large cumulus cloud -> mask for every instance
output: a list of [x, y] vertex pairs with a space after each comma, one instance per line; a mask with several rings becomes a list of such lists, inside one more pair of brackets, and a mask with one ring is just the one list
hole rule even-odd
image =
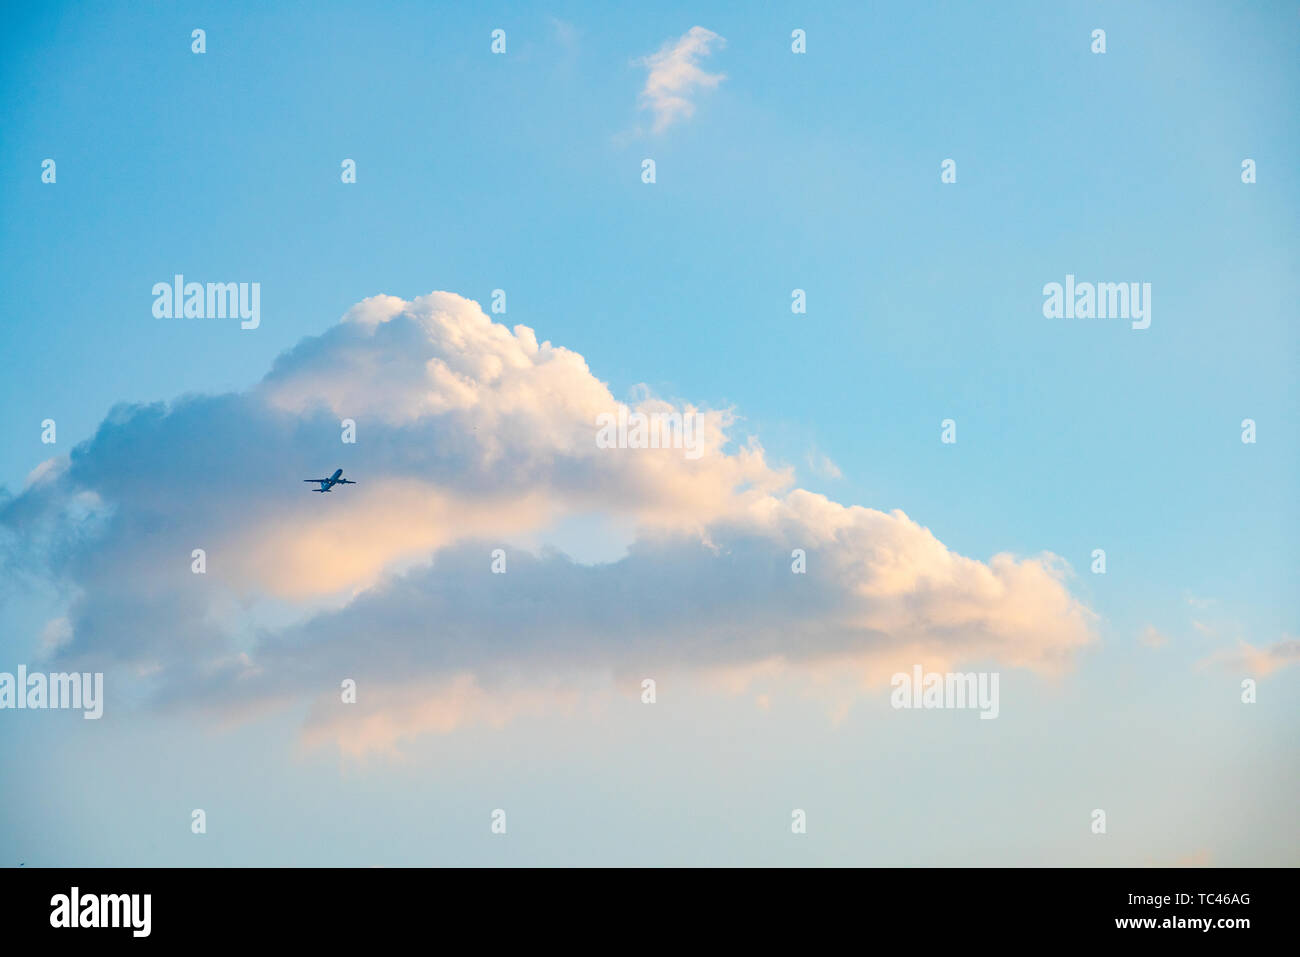
[[[409, 302], [381, 295], [356, 305], [337, 325], [282, 355], [261, 383], [243, 393], [118, 408], [67, 459], [46, 463], [0, 510], [7, 559], [48, 580], [67, 598], [66, 625], [54, 654], [61, 665], [124, 669], [159, 701], [196, 700], [231, 710], [336, 694], [342, 676], [387, 690], [350, 718], [318, 713], [307, 730], [353, 747], [388, 746], [402, 734], [563, 705], [574, 688], [612, 684], [652, 669], [742, 676], [758, 669], [814, 677], [826, 669], [869, 677], [908, 661], [985, 661], [1057, 671], [1091, 638], [1091, 613], [1071, 596], [1055, 557], [972, 559], [956, 555], [907, 515], [841, 505], [792, 486], [791, 472], [768, 465], [760, 446], [728, 444], [729, 414], [645, 399], [639, 410], [701, 412], [704, 454], [692, 459], [678, 449], [599, 449], [596, 418], [620, 405], [579, 354], [493, 322], [471, 301], [440, 291]], [[593, 567], [548, 550], [536, 555], [511, 547], [506, 575], [491, 573], [489, 549], [528, 537], [540, 539], [569, 515], [601, 516], [636, 527], [636, 538], [625, 558]], [[307, 495], [302, 480], [341, 461], [361, 483], [327, 496]], [[358, 442], [348, 447], [339, 440], [341, 419], [355, 419]], [[207, 552], [207, 574], [192, 575], [190, 554], [197, 547]], [[791, 551], [807, 552], [808, 573], [791, 574]]]

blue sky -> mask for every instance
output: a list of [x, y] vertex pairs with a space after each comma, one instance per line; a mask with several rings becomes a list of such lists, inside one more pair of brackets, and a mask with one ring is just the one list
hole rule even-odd
[[[42, 863], [864, 863], [1295, 864], [1296, 669], [1260, 675], [1260, 702], [1242, 706], [1233, 649], [1282, 647], [1297, 637], [1297, 332], [1297, 17], [1291, 4], [854, 5], [661, 4], [631, 11], [594, 4], [465, 6], [414, 4], [50, 5], [11, 14], [0, 45], [5, 131], [0, 140], [0, 284], [9, 315], [0, 326], [0, 483], [20, 504], [32, 469], [92, 438], [114, 405], [248, 392], [298, 342], [325, 334], [355, 303], [382, 293], [408, 300], [442, 289], [486, 306], [495, 287], [509, 295], [505, 321], [577, 353], [618, 401], [636, 390], [737, 414], [729, 453], [756, 435], [771, 466], [793, 466], [798, 486], [842, 504], [901, 511], [963, 557], [1058, 555], [1073, 568], [1067, 592], [1096, 615], [1094, 638], [1063, 674], [1047, 677], [987, 656], [980, 667], [1005, 668], [1000, 720], [890, 710], [886, 690], [868, 688], [835, 718], [816, 694], [773, 694], [772, 708], [699, 689], [649, 707], [619, 699], [598, 721], [581, 709], [412, 736], [399, 759], [298, 746], [313, 717], [303, 700], [232, 725], [210, 699], [199, 718], [122, 679], [102, 723], [57, 713], [0, 713], [0, 767], [32, 784], [6, 789], [0, 856]], [[689, 94], [695, 112], [657, 133], [640, 101], [649, 56], [699, 25], [723, 38], [699, 64], [722, 81]], [[38, 660], [42, 630], [80, 586], [75, 570], [117, 553], [92, 541], [65, 580], [15, 580], [4, 596], [0, 671]], [[246, 467], [220, 409], [200, 406], [186, 422], [193, 444], [136, 446], [182, 500], [196, 468], [216, 483]], [[193, 280], [261, 283], [261, 326], [154, 318], [150, 287], [180, 271]], [[1043, 318], [1043, 285], [1083, 279], [1151, 283], [1152, 324]], [[510, 539], [610, 559], [625, 548], [615, 509], [591, 526], [576, 518]], [[217, 627], [248, 637], [304, 619], [324, 606], [243, 592]], [[320, 468], [375, 474], [364, 438], [355, 450], [322, 443]], [[487, 812], [508, 808], [510, 835], [492, 844]], [[210, 834], [189, 834], [190, 808], [208, 808]], [[1111, 832], [1090, 835], [1087, 813], [1107, 807]], [[809, 808], [809, 834], [789, 834], [792, 807]], [[1093, 548], [1107, 550], [1107, 575], [1088, 572]], [[40, 443], [42, 419], [57, 420], [57, 446]], [[790, 313], [793, 288], [807, 290], [808, 314]], [[938, 441], [944, 418], [957, 420], [957, 444]], [[790, 53], [793, 28], [807, 30], [807, 54]], [[507, 54], [490, 53], [492, 29], [506, 30]], [[1168, 638], [1158, 649], [1137, 641], [1149, 626]], [[340, 183], [342, 159], [357, 161], [357, 183]], [[207, 53], [190, 52], [193, 28], [207, 30]], [[1106, 30], [1107, 53], [1090, 53], [1092, 29]], [[57, 184], [40, 182], [44, 158], [57, 160]], [[939, 182], [943, 159], [957, 161], [957, 183]], [[1258, 183], [1241, 183], [1242, 159], [1257, 162]], [[1258, 442], [1241, 443], [1242, 419], [1257, 421]], [[640, 181], [645, 157], [656, 161], [657, 182]], [[168, 468], [195, 449], [212, 459]]]

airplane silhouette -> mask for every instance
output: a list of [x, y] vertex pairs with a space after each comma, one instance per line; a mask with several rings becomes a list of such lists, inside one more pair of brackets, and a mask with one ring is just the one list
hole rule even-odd
[[340, 484], [358, 484], [353, 481], [341, 477], [343, 471], [340, 467], [329, 478], [313, 479], [302, 480], [309, 483], [319, 483], [321, 487], [311, 491], [324, 493], [330, 492], [335, 485]]

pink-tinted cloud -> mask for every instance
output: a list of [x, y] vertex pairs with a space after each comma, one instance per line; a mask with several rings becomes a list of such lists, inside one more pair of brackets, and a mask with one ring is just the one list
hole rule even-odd
[[1284, 668], [1300, 662], [1300, 639], [1288, 637], [1269, 645], [1260, 648], [1240, 640], [1234, 647], [1218, 650], [1197, 663], [1202, 667], [1211, 667], [1251, 677], [1266, 677]]
[[[980, 660], [1058, 674], [1092, 638], [1093, 615], [1069, 593], [1067, 568], [1055, 556], [971, 558], [958, 555], [906, 514], [845, 505], [792, 486], [793, 470], [771, 466], [758, 443], [730, 444], [731, 413], [652, 398], [621, 404], [575, 352], [493, 322], [475, 303], [446, 292], [408, 301], [381, 295], [358, 304], [336, 326], [283, 354], [263, 381], [248, 392], [115, 409], [66, 462], [43, 470], [0, 513], [11, 559], [38, 570], [70, 596], [54, 656], [148, 675], [155, 697], [235, 710], [334, 694], [344, 676], [371, 688], [432, 688], [420, 703], [399, 706], [401, 694], [372, 696], [352, 716], [370, 730], [352, 730], [349, 747], [390, 747], [404, 728], [438, 730], [542, 707], [585, 674], [618, 684], [653, 668], [746, 687], [756, 673], [812, 683], [848, 676], [851, 684], [883, 680], [900, 665]], [[598, 417], [619, 410], [700, 415], [698, 456], [677, 448], [607, 448], [596, 442]], [[595, 516], [634, 530], [626, 558], [595, 567], [516, 545], [522, 540], [545, 543], [555, 525], [572, 515]], [[313, 496], [300, 479], [326, 473], [338, 462], [360, 484]], [[511, 685], [519, 671], [547, 676], [546, 692]], [[491, 572], [490, 550], [507, 551], [507, 574]], [[344, 419], [356, 423], [356, 444], [339, 440]], [[206, 571], [194, 575], [191, 554], [204, 549]]]

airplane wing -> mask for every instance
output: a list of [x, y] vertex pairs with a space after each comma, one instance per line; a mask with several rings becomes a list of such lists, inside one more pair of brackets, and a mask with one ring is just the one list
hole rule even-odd
[[323, 478], [319, 479], [307, 479], [303, 480], [304, 482], [315, 483], [325, 482], [332, 481], [328, 478]]
[[336, 484], [357, 484], [355, 481], [342, 478], [336, 481]]

